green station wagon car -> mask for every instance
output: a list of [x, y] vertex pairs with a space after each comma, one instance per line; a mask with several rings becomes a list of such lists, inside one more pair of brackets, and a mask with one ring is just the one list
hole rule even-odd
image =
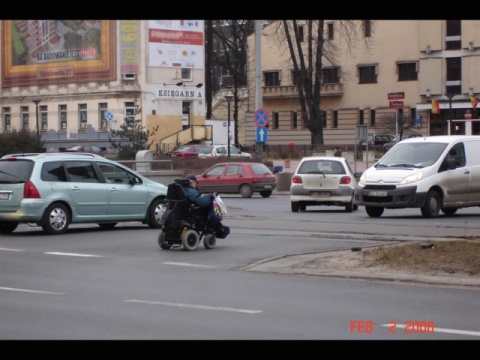
[[161, 228], [162, 224], [161, 218], [166, 209], [166, 186], [149, 179], [119, 163], [94, 154], [54, 153], [44, 153], [40, 154], [13, 154], [3, 156], [0, 160], [0, 233], [12, 233], [20, 223], [33, 223], [39, 225], [47, 234], [61, 234], [66, 232], [70, 224], [87, 223], [96, 223], [102, 228], [113, 228], [118, 222], [137, 221], [146, 224], [153, 228]]

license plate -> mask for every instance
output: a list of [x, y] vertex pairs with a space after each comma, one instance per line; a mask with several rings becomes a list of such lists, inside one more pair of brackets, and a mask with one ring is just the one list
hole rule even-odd
[[369, 196], [376, 197], [386, 197], [387, 195], [387, 191], [369, 191]]
[[7, 193], [0, 193], [0, 200], [8, 200], [9, 198], [9, 194]]
[[311, 192], [311, 196], [326, 197], [330, 197], [332, 193], [324, 191], [319, 191], [321, 192]]
[[264, 188], [266, 189], [270, 189], [273, 187], [270, 185], [264, 185]]

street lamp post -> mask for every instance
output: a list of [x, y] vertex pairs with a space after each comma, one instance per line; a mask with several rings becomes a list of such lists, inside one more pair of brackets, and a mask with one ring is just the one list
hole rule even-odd
[[37, 144], [41, 143], [40, 142], [39, 124], [38, 104], [42, 101], [40, 100], [36, 99], [38, 100], [33, 100], [36, 106], [36, 130]]
[[233, 98], [233, 96], [231, 95], [226, 95], [225, 98], [227, 100], [228, 106], [228, 119], [227, 132], [228, 140], [227, 145], [228, 157], [230, 160], [230, 103]]

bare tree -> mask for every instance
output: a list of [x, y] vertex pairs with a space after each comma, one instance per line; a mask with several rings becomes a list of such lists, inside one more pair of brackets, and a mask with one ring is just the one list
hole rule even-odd
[[[321, 85], [326, 81], [321, 70], [325, 66], [339, 66], [337, 59], [341, 54], [338, 44], [342, 44], [349, 53], [360, 42], [361, 34], [365, 34], [364, 24], [372, 25], [370, 21], [366, 24], [365, 20], [282, 20], [269, 25], [278, 27], [273, 32], [280, 45], [287, 43], [290, 56], [290, 61], [296, 75], [296, 84], [298, 88], [299, 101], [304, 123], [311, 133], [311, 146], [319, 146], [324, 144], [323, 132], [324, 120], [321, 115]], [[334, 40], [326, 35], [329, 24], [333, 24], [335, 31]], [[370, 37], [364, 36], [363, 40], [367, 50]], [[339, 70], [338, 77], [346, 81], [346, 76]], [[367, 30], [372, 33], [372, 27]]]
[[[211, 51], [211, 64], [221, 68], [223, 74], [216, 75], [221, 79], [213, 79], [221, 82], [219, 87], [228, 88], [232, 91], [233, 99], [233, 120], [235, 132], [234, 144], [238, 144], [238, 137], [240, 90], [247, 85], [247, 59], [248, 45], [247, 47], [248, 36], [254, 32], [254, 28], [255, 20], [221, 20], [221, 22], [217, 22], [216, 26], [212, 26], [213, 40], [210, 42], [216, 51]], [[212, 83], [212, 91], [216, 86]], [[228, 73], [226, 78], [221, 75]], [[228, 80], [228, 84], [223, 82]]]
[[381, 129], [380, 132], [388, 134], [396, 134], [396, 130], [398, 132], [399, 141], [403, 139], [405, 135], [415, 133], [415, 127], [411, 117], [407, 115], [403, 114], [398, 114], [393, 113], [389, 114], [385, 114], [378, 119], [375, 124], [378, 129]]

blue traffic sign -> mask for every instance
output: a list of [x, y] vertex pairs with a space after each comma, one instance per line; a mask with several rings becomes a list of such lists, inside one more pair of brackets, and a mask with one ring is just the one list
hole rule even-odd
[[114, 116], [113, 113], [109, 112], [108, 111], [105, 115], [105, 119], [110, 122], [114, 120]]
[[267, 142], [268, 138], [268, 128], [262, 128], [256, 127], [256, 142]]
[[256, 110], [254, 116], [254, 121], [257, 127], [263, 128], [267, 126], [268, 125], [269, 117], [268, 113], [264, 108], [260, 108]]

